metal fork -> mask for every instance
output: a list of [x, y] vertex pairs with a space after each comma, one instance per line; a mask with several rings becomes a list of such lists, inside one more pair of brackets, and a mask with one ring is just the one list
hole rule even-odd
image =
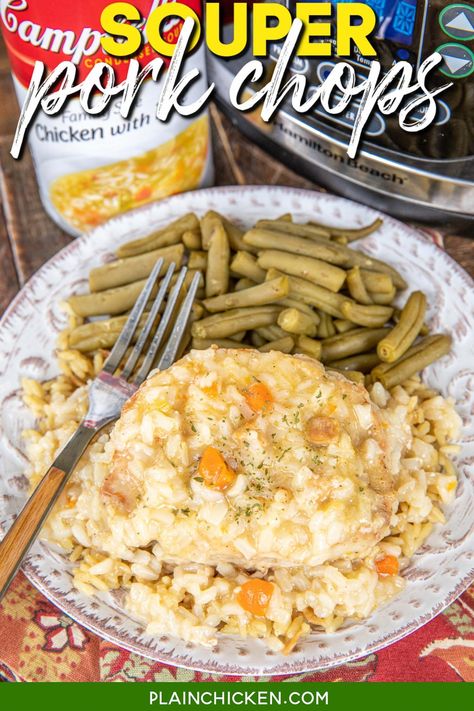
[[[101, 371], [90, 384], [88, 411], [76, 431], [60, 452], [30, 497], [0, 544], [0, 596], [1, 600], [27, 552], [37, 536], [44, 522], [65, 486], [80, 458], [97, 433], [120, 416], [122, 407], [144, 381], [154, 365], [156, 357], [160, 354], [156, 367], [160, 371], [170, 367], [175, 359], [189, 321], [194, 300], [199, 285], [200, 273], [195, 274], [183, 299], [179, 304], [180, 295], [185, 293], [183, 286], [187, 271], [186, 266], [180, 270], [175, 285], [170, 289], [170, 283], [176, 266], [171, 264], [162, 280], [146, 321], [120, 373], [116, 374], [138, 329], [140, 320], [159, 277], [163, 264], [162, 258], [156, 263], [121, 332]], [[153, 334], [155, 321], [169, 291], [168, 299], [157, 328]], [[138, 366], [141, 355], [144, 361]]]

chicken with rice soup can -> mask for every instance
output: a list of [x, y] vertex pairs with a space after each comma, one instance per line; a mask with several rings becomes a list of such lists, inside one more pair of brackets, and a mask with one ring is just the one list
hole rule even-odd
[[[50, 215], [62, 228], [75, 235], [92, 228], [113, 216], [150, 202], [184, 191], [207, 186], [214, 180], [207, 108], [188, 118], [174, 111], [166, 122], [156, 119], [156, 106], [167, 75], [168, 57], [156, 83], [151, 77], [144, 80], [128, 119], [120, 115], [121, 95], [115, 97], [100, 115], [88, 114], [74, 95], [57, 115], [51, 116], [38, 112], [28, 134], [28, 138], [44, 207]], [[43, 0], [0, 0], [1, 24], [10, 59], [15, 88], [21, 106], [24, 102], [36, 60], [43, 62], [49, 72], [64, 61], [72, 61], [79, 67], [76, 82], [83, 80], [97, 63], [105, 62], [114, 68], [116, 84], [126, 79], [131, 60], [109, 56], [101, 46], [102, 29], [99, 18], [110, 0], [83, 0], [79, 3], [53, 3]], [[186, 104], [195, 100], [206, 91], [205, 50], [202, 42], [183, 63], [182, 73], [193, 67], [199, 69], [199, 78], [192, 82], [184, 100]], [[135, 0], [134, 4], [143, 18], [138, 24], [142, 31], [151, 11], [170, 0]], [[162, 26], [162, 34], [168, 42], [176, 43], [183, 20], [171, 16]], [[151, 60], [160, 58], [145, 38], [136, 57], [143, 69]], [[179, 0], [201, 16], [201, 0]]]

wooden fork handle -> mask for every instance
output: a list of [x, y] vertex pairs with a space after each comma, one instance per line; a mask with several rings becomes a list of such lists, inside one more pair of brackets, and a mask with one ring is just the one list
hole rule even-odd
[[2, 599], [29, 549], [36, 538], [45, 520], [63, 489], [69, 477], [87, 446], [96, 434], [96, 430], [81, 425], [63, 449], [36, 488], [17, 517], [0, 544], [0, 600]]
[[0, 599], [2, 598], [28, 550], [40, 529], [45, 517], [45, 511], [49, 509], [49, 505], [58, 490], [63, 488], [67, 475], [63, 470], [53, 466], [40, 482], [0, 544]]

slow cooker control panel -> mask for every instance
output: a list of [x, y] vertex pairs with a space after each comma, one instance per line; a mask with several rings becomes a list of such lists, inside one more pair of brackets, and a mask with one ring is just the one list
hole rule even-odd
[[[400, 60], [408, 61], [417, 69], [423, 60], [437, 50], [443, 58], [442, 64], [431, 75], [430, 85], [434, 87], [451, 81], [453, 86], [438, 98], [438, 113], [434, 126], [417, 133], [408, 133], [400, 129], [396, 116], [383, 116], [375, 111], [365, 133], [366, 141], [397, 151], [428, 159], [457, 159], [474, 155], [474, 3], [460, 2], [448, 3], [444, 0], [365, 0], [375, 11], [379, 19], [372, 41], [377, 51], [377, 58], [387, 70]], [[337, 56], [326, 59], [295, 57], [290, 72], [306, 74], [311, 86], [318, 86], [339, 60]], [[322, 121], [343, 131], [351, 131], [358, 107], [356, 100], [344, 114], [333, 116], [317, 105], [312, 116], [307, 116], [308, 123]], [[342, 58], [355, 66], [361, 79], [366, 76], [371, 60], [354, 52], [350, 58]], [[281, 44], [273, 44], [270, 53], [271, 59], [277, 60], [281, 49]], [[289, 10], [294, 9], [294, 0], [286, 0]], [[334, 5], [349, 0], [331, 0]]]

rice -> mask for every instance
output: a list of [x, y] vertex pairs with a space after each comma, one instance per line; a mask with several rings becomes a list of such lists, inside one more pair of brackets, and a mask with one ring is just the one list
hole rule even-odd
[[[389, 468], [396, 473], [393, 491], [386, 494], [389, 517], [374, 528], [374, 536], [354, 553], [334, 543], [340, 540], [340, 519], [324, 519], [318, 532], [325, 530], [326, 552], [318, 560], [296, 555], [306, 544], [294, 538], [295, 557], [279, 555], [278, 541], [267, 540], [263, 548], [272, 554], [263, 559], [248, 531], [248, 520], [232, 541], [232, 555], [209, 557], [209, 550], [199, 562], [176, 558], [177, 542], [153, 541], [147, 516], [133, 518], [133, 532], [109, 506], [105, 509], [101, 489], [110, 474], [111, 452], [122, 448], [128, 430], [133, 441], [134, 409], [114, 433], [104, 432], [87, 450], [43, 530], [43, 537], [65, 548], [74, 564], [74, 585], [85, 594], [122, 588], [127, 591], [125, 606], [132, 615], [144, 621], [150, 634], [172, 634], [192, 643], [213, 647], [221, 634], [259, 637], [274, 650], [289, 654], [299, 640], [315, 628], [333, 632], [347, 620], [362, 620], [404, 588], [403, 574], [387, 575], [378, 573], [376, 562], [389, 555], [398, 561], [401, 571], [437, 524], [445, 523], [443, 508], [454, 500], [457, 479], [450, 457], [458, 451], [453, 443], [462, 424], [452, 402], [425, 386], [417, 376], [387, 393], [379, 382], [369, 387], [371, 407], [380, 412], [387, 427]], [[32, 486], [37, 484], [62, 444], [70, 437], [87, 408], [87, 382], [101, 366], [100, 357], [94, 361], [72, 350], [62, 357], [62, 374], [48, 383], [22, 382], [25, 400], [38, 418], [37, 429], [24, 433], [29, 464], [28, 473]], [[204, 536], [201, 521], [185, 512], [189, 504], [176, 476], [169, 478], [158, 466], [153, 470], [156, 481], [147, 490], [149, 501], [158, 496], [153, 512], [161, 531], [167, 529], [179, 535], [178, 515], [189, 535]], [[153, 421], [144, 416], [140, 419], [142, 448], [153, 448], [153, 427], [167, 433], [167, 456], [191, 467], [193, 451], [185, 453], [174, 429], [174, 409], [169, 406], [174, 384], [168, 381], [168, 401], [163, 400]], [[273, 590], [264, 617], [251, 613], [240, 605], [237, 598], [245, 583], [256, 578], [270, 582]], [[219, 496], [199, 504], [213, 530], [219, 531], [226, 514]], [[294, 493], [282, 487], [274, 493], [272, 504], [284, 513], [293, 505]], [[205, 351], [194, 356], [205, 364], [202, 387], [213, 388], [213, 371]], [[283, 366], [270, 371], [265, 382], [281, 391]], [[237, 417], [239, 391], [230, 385], [226, 400], [232, 399], [228, 417]], [[203, 415], [199, 421], [199, 436], [203, 441], [216, 434]], [[358, 428], [367, 427], [370, 411], [354, 404]], [[311, 379], [301, 377], [295, 386], [303, 402], [312, 386]], [[245, 482], [237, 476], [231, 490], [236, 499], [245, 496]], [[346, 482], [341, 477], [339, 507], [342, 512], [347, 499]], [[179, 514], [162, 505], [163, 495], [179, 503]], [[195, 482], [189, 496], [202, 494], [201, 482]], [[252, 527], [257, 530], [261, 516], [250, 515]], [[301, 506], [293, 511], [300, 522], [306, 511]], [[239, 358], [247, 358], [252, 351], [239, 351]], [[296, 439], [291, 445], [295, 451], [301, 444]], [[187, 374], [182, 368], [178, 375], [182, 378]]]

